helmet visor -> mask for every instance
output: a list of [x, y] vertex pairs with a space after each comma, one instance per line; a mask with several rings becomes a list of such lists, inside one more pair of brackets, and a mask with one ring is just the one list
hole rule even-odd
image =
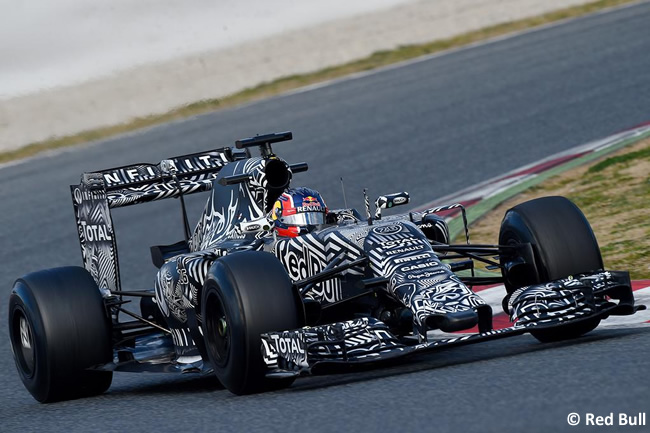
[[280, 219], [282, 223], [289, 225], [296, 226], [319, 225], [324, 224], [325, 216], [325, 212], [312, 211], [314, 212], [303, 212], [297, 213], [293, 215], [283, 216]]

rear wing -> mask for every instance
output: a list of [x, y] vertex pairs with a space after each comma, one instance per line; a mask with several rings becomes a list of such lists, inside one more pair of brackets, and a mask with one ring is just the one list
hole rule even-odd
[[179, 156], [167, 159], [157, 164], [143, 163], [107, 169], [96, 172], [83, 174], [81, 184], [88, 184], [95, 188], [105, 188], [109, 207], [113, 208], [179, 196], [178, 184], [172, 180], [165, 166], [173, 168], [184, 195], [212, 189], [212, 181], [224, 165], [230, 162], [248, 157], [247, 153], [229, 148], [223, 148], [214, 150]]
[[[108, 290], [114, 292], [120, 290], [120, 282], [116, 240], [110, 210], [114, 208], [174, 197], [212, 190], [212, 183], [222, 168], [230, 162], [248, 158], [249, 154], [244, 150], [234, 150], [230, 148], [222, 148], [208, 151], [173, 157], [156, 164], [143, 163], [113, 168], [82, 174], [80, 184], [70, 186], [84, 266], [91, 274], [104, 294]], [[174, 172], [176, 179], [171, 178], [170, 171]]]

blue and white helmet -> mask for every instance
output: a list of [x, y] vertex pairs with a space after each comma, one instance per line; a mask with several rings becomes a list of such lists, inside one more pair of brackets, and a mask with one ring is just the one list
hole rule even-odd
[[275, 222], [275, 227], [278, 234], [282, 236], [296, 237], [303, 231], [302, 229], [324, 224], [327, 211], [326, 205], [321, 195], [316, 191], [312, 189], [304, 187], [287, 189], [278, 199], [275, 203], [272, 210], [272, 218]]

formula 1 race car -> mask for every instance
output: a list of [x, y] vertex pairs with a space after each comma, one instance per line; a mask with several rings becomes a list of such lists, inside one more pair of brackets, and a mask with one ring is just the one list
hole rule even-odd
[[[628, 272], [605, 271], [596, 238], [582, 212], [565, 197], [546, 197], [522, 203], [507, 211], [501, 225], [498, 245], [470, 245], [464, 206], [453, 204], [400, 215], [382, 216], [382, 210], [409, 203], [408, 193], [380, 195], [373, 210], [366, 196], [364, 215], [354, 209], [328, 209], [316, 193], [297, 199], [288, 192], [293, 175], [307, 170], [307, 163], [290, 164], [273, 154], [272, 144], [292, 139], [290, 131], [238, 140], [235, 146], [172, 158], [156, 164], [138, 164], [83, 174], [80, 183], [71, 187], [84, 267], [55, 268], [29, 274], [15, 281], [9, 303], [9, 332], [17, 369], [26, 388], [40, 403], [100, 394], [110, 387], [113, 371], [142, 371], [214, 374], [225, 387], [238, 395], [289, 386], [300, 375], [330, 372], [336, 367], [385, 360], [447, 346], [474, 343], [528, 332], [543, 342], [574, 338], [590, 331], [609, 315], [629, 315], [644, 307], [635, 306]], [[175, 244], [151, 247], [152, 261], [160, 270], [151, 280], [155, 287], [124, 290], [120, 278], [111, 209], [169, 198], [178, 198], [182, 207], [185, 239]], [[504, 284], [503, 307], [513, 326], [494, 331], [492, 308], [471, 288], [489, 284]], [[190, 229], [183, 196], [200, 192], [211, 192], [195, 230]], [[466, 243], [452, 245], [444, 212], [456, 212], [464, 220]], [[499, 272], [477, 277], [473, 269], [478, 261]], [[300, 219], [304, 223], [287, 227], [286, 222]], [[475, 328], [478, 332], [446, 334]], [[140, 299], [138, 308], [128, 302]], [[256, 147], [261, 156], [250, 156]]]

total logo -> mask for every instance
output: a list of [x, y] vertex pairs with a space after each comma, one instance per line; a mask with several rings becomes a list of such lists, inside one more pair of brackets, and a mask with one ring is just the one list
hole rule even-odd
[[410, 247], [416, 245], [423, 245], [423, 240], [416, 238], [403, 238], [405, 239], [389, 240], [383, 242], [383, 248], [400, 247]]
[[291, 336], [282, 336], [275, 334], [271, 334], [271, 338], [275, 345], [277, 352], [281, 354], [303, 354], [305, 351], [303, 343], [299, 337]]
[[82, 221], [81, 224], [81, 228], [86, 242], [103, 241], [111, 241], [112, 238], [106, 226], [104, 225], [87, 224], [86, 222]]

